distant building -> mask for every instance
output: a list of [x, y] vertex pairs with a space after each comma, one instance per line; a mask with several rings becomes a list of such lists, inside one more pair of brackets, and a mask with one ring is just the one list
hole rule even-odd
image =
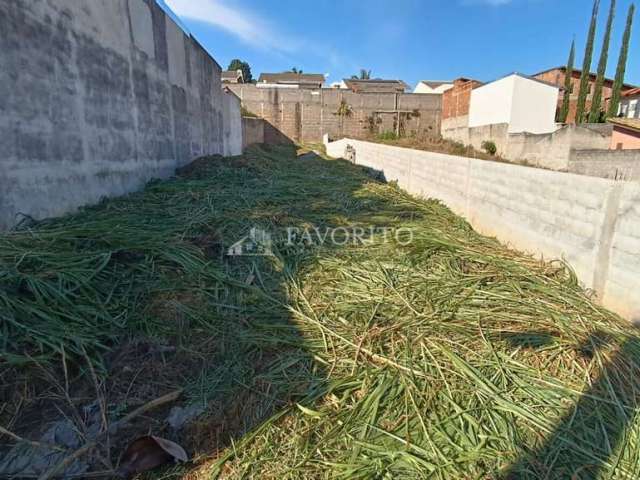
[[262, 73], [259, 78], [256, 86], [262, 88], [289, 88], [312, 89], [318, 89], [322, 88], [326, 77], [322, 74], [313, 74], [286, 72], [281, 73]]
[[467, 78], [458, 78], [452, 82], [454, 86], [444, 92], [442, 98], [442, 127], [443, 131], [453, 128], [468, 127], [468, 120], [471, 92], [475, 88], [480, 87], [483, 83], [479, 81]]
[[421, 80], [417, 85], [413, 93], [443, 94], [446, 91], [454, 87], [453, 81], [443, 81]]
[[344, 79], [343, 82], [346, 88], [357, 93], [404, 93], [411, 89], [404, 81], [400, 80], [366, 79], [368, 80], [358, 79]]
[[[558, 100], [558, 110], [562, 107], [565, 92], [564, 87], [566, 75], [566, 67], [562, 66], [552, 68], [536, 74], [533, 77], [553, 84], [561, 88]], [[570, 97], [569, 112], [567, 119], [567, 123], [576, 123], [576, 113], [580, 82], [582, 71], [574, 69], [572, 74], [571, 89], [569, 93]], [[606, 111], [612, 94], [612, 90], [614, 81], [606, 77], [603, 87], [601, 109]], [[586, 111], [591, 110], [592, 98], [595, 89], [596, 77], [596, 73], [590, 73], [589, 80], [589, 88], [586, 103]], [[635, 88], [633, 85], [625, 84], [622, 91], [624, 93]]]
[[508, 133], [520, 133], [525, 132], [537, 134], [551, 133], [557, 130], [555, 119], [559, 88], [552, 84], [518, 73], [514, 73], [505, 77], [478, 87], [471, 91], [468, 125], [470, 128], [497, 124], [508, 124]]
[[611, 149], [621, 150], [640, 149], [640, 119], [634, 118], [614, 118], [607, 121], [613, 125], [613, 131], [611, 139]]
[[620, 104], [618, 111], [618, 117], [636, 119], [640, 119], [640, 88], [636, 88], [631, 90], [626, 91], [622, 96]]
[[235, 84], [244, 83], [244, 79], [242, 69], [236, 70], [221, 71], [221, 79], [222, 83], [231, 83]]

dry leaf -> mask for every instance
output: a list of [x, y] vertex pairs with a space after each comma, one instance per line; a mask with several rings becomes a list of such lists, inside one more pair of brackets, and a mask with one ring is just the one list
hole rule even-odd
[[171, 461], [178, 461], [183, 462], [188, 461], [188, 456], [184, 449], [176, 443], [160, 437], [154, 436], [143, 436], [130, 443], [124, 453], [118, 473], [126, 478], [128, 478], [136, 474], [151, 470]]
[[184, 462], [188, 462], [188, 456], [185, 450], [178, 444], [172, 441], [159, 437], [155, 436], [151, 436], [158, 444], [163, 450], [171, 455], [175, 461]]

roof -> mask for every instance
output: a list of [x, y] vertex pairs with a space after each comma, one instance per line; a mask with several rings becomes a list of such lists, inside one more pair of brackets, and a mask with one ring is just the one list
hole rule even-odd
[[514, 75], [522, 78], [536, 82], [557, 89], [561, 88], [557, 85], [546, 81], [544, 81], [528, 75], [517, 72], [513, 72], [508, 74], [486, 83], [482, 86], [490, 84]]
[[[534, 77], [540, 75], [547, 73], [551, 71], [556, 70], [566, 71], [566, 66], [557, 66], [559, 67], [554, 67], [540, 72], [533, 75]], [[631, 89], [638, 88], [634, 85], [628, 84], [623, 84], [623, 88]], [[590, 72], [589, 76], [593, 79], [597, 78], [597, 73]], [[575, 73], [582, 74], [582, 70], [574, 68], [573, 71]], [[609, 82], [613, 83], [615, 81], [609, 78], [605, 78], [605, 82]]]
[[238, 81], [243, 79], [243, 77], [242, 70], [238, 70], [236, 71], [232, 70], [228, 70], [226, 71], [222, 71], [221, 74], [221, 80], [224, 81], [229, 81], [238, 82]]
[[343, 80], [347, 87], [353, 91], [359, 91], [373, 93], [404, 91], [410, 88], [404, 81], [400, 80], [369, 79], [366, 80], [362, 79], [345, 79]]
[[442, 85], [453, 85], [453, 81], [441, 81], [425, 80], [421, 80], [419, 83], [425, 84], [431, 88], [436, 88]]
[[611, 118], [606, 121], [612, 124], [640, 132], [640, 119], [624, 118]]
[[637, 96], [640, 95], [640, 88], [634, 88], [623, 93], [622, 96], [625, 97]]
[[325, 80], [324, 74], [310, 74], [302, 73], [284, 72], [282, 73], [261, 73], [258, 82], [263, 83], [297, 84], [323, 84]]

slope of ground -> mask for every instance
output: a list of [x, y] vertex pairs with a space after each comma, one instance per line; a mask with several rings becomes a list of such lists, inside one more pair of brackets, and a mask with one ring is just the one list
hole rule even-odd
[[[626, 322], [596, 305], [563, 264], [537, 262], [477, 233], [440, 203], [413, 199], [392, 185], [379, 183], [375, 172], [308, 153], [298, 156], [292, 148], [262, 147], [232, 159], [199, 159], [174, 179], [150, 184], [144, 191], [0, 237], [2, 345], [0, 425], [13, 434], [2, 438], [7, 449], [18, 437], [35, 440], [61, 412], [76, 425], [80, 445], [91, 436], [86, 405], [98, 405], [101, 431], [135, 407], [181, 387], [183, 393], [178, 402], [140, 417], [91, 451], [93, 470], [112, 472], [127, 441], [146, 432], [180, 441], [194, 458], [190, 464], [166, 468], [161, 478], [517, 478], [637, 478], [640, 474], [640, 367], [640, 337]], [[272, 235], [268, 256], [228, 256], [228, 250], [254, 228]], [[169, 427], [167, 420], [169, 406], [196, 406], [200, 415], [181, 429]], [[337, 229], [322, 242], [328, 227]]]

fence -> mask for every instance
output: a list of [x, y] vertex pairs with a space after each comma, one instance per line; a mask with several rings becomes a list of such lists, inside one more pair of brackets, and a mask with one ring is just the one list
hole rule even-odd
[[400, 187], [415, 195], [439, 199], [457, 213], [463, 216], [481, 233], [493, 236], [521, 250], [549, 258], [563, 258], [571, 265], [584, 285], [594, 290], [604, 305], [635, 323], [640, 322], [640, 215], [640, 183], [622, 182], [573, 174], [395, 147], [348, 139], [326, 143], [328, 154], [334, 157], [343, 157], [347, 148], [355, 152], [355, 162], [382, 171], [387, 180], [396, 180]]
[[357, 93], [340, 89], [320, 89], [316, 90], [281, 88], [263, 88], [248, 84], [231, 84], [227, 87], [239, 96], [245, 109], [263, 119], [291, 141], [301, 142], [320, 142], [323, 134], [327, 132], [334, 137], [347, 136], [355, 138], [362, 138], [388, 131], [407, 135], [412, 133], [439, 137], [441, 113], [441, 95], [427, 94], [365, 93]]

